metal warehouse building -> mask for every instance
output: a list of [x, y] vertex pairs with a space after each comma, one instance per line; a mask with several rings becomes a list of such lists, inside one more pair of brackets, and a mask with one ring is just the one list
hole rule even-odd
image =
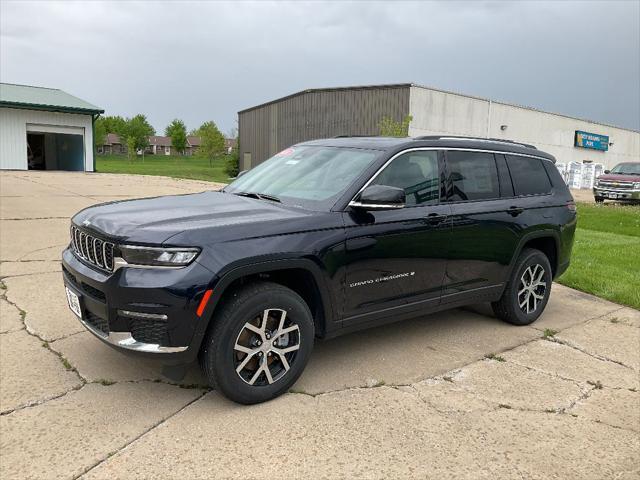
[[93, 138], [93, 124], [95, 119], [103, 110], [78, 98], [57, 89], [1, 83], [0, 88], [0, 169], [28, 170], [26, 169], [55, 170], [94, 171]]
[[559, 162], [591, 162], [600, 163], [609, 168], [620, 162], [640, 160], [640, 132], [567, 116], [411, 84], [386, 85], [305, 90], [273, 101], [239, 111], [240, 170], [249, 169], [290, 145], [306, 140], [344, 135], [378, 135], [380, 120], [386, 116], [400, 122], [407, 114], [412, 116], [408, 136], [433, 135], [459, 135], [513, 140], [531, 144], [556, 156]]

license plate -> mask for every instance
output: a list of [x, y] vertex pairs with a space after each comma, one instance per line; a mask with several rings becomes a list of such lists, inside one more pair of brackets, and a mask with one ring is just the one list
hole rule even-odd
[[614, 193], [610, 193], [608, 194], [609, 198], [615, 199], [619, 196], [618, 195]]
[[67, 287], [65, 287], [69, 307], [76, 316], [82, 318], [81, 308], [80, 303], [79, 297]]

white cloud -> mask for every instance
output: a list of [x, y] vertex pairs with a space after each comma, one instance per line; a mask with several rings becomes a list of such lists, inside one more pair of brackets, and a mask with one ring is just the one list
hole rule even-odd
[[350, 2], [277, 2], [0, 2], [0, 77], [2, 81], [59, 87], [105, 108], [109, 114], [132, 115], [142, 111], [160, 131], [174, 116], [184, 119], [190, 128], [210, 118], [227, 130], [235, 125], [236, 111], [304, 88], [411, 81], [640, 129], [640, 4], [636, 2]]

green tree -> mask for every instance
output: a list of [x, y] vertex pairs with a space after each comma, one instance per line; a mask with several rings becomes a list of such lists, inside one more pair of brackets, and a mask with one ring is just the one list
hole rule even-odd
[[223, 154], [225, 150], [225, 141], [224, 137], [216, 125], [213, 121], [209, 121], [202, 124], [194, 133], [201, 138], [201, 145], [198, 151], [199, 155], [209, 159], [210, 167], [215, 158]]
[[119, 135], [123, 135], [124, 130], [126, 126], [127, 120], [120, 116], [105, 116], [98, 119], [103, 123], [106, 133], [114, 133]]
[[390, 117], [383, 117], [379, 123], [379, 131], [381, 136], [392, 137], [407, 137], [408, 133], [409, 125], [412, 120], [412, 116], [407, 114], [402, 121], [398, 122]]
[[106, 129], [104, 120], [101, 116], [95, 120], [94, 127], [94, 146], [97, 148], [103, 146], [105, 142], [107, 133], [109, 133]]
[[126, 120], [124, 127], [122, 132], [118, 132], [125, 140], [127, 145], [129, 160], [134, 158], [137, 150], [141, 150], [144, 159], [144, 153], [145, 149], [149, 144], [149, 136], [155, 135], [155, 131], [147, 120], [145, 115], [139, 114]]
[[183, 154], [187, 146], [187, 132], [186, 127], [183, 121], [178, 119], [174, 119], [165, 129], [165, 135], [171, 138], [172, 146], [181, 154]]
[[239, 172], [239, 137], [236, 138], [236, 143], [231, 152], [228, 156], [225, 163], [225, 171], [229, 177], [233, 178], [237, 176]]

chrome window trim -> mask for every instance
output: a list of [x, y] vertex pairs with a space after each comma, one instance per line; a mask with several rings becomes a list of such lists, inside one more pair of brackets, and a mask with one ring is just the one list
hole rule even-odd
[[[506, 151], [501, 151], [486, 149], [480, 149], [457, 147], [415, 147], [399, 151], [389, 159], [377, 170], [357, 193], [352, 198], [348, 205], [349, 206], [356, 202], [355, 198], [376, 179], [379, 174], [394, 160], [398, 157], [406, 153], [417, 151], [462, 151], [482, 153], [522, 156], [542, 160], [550, 161], [550, 160], [542, 156]], [[520, 198], [516, 196], [515, 198]]]
[[405, 208], [405, 205], [393, 204], [367, 204], [355, 201], [352, 200], [348, 205], [350, 207], [363, 208], [371, 210], [383, 210], [400, 209]]

